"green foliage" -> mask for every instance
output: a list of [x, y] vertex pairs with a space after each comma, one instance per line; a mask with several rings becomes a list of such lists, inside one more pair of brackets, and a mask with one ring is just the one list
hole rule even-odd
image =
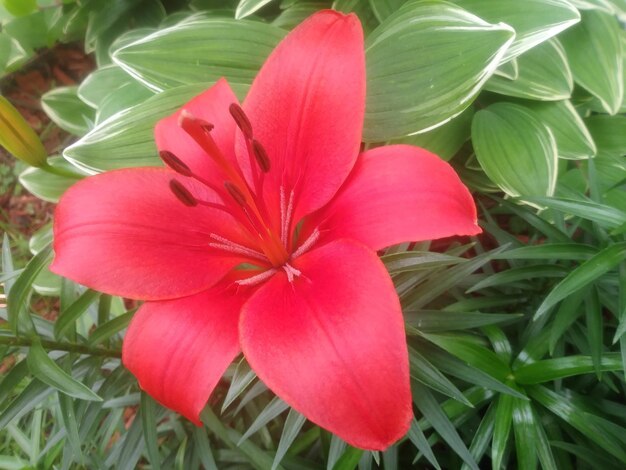
[[[423, 146], [447, 159], [476, 194], [484, 234], [463, 244], [456, 240], [392, 247], [381, 256], [396, 285], [405, 316], [416, 417], [407, 436], [384, 453], [357, 450], [309, 422], [268, 390], [242, 358], [230, 367], [201, 417], [205, 426], [199, 429], [146, 396], [120, 362], [122, 337], [136, 309], [122, 301], [55, 278], [49, 271], [51, 231], [46, 226], [31, 240], [32, 259], [24, 266], [13, 261], [11, 239], [4, 235], [0, 278], [9, 304], [1, 309], [0, 347], [6, 368], [0, 379], [0, 468], [66, 468], [345, 469], [398, 468], [624, 468], [626, 464], [626, 195], [626, 127], [624, 85], [626, 3], [620, 0], [462, 0], [212, 1], [110, 0], [6, 2], [0, 8], [0, 74], [15, 70], [39, 48], [60, 40], [83, 38], [87, 50], [95, 52], [99, 66], [78, 88], [59, 88], [47, 94], [42, 104], [54, 123], [80, 137], [58, 157], [49, 158], [50, 169], [28, 169], [19, 176], [24, 187], [42, 199], [56, 201], [69, 186], [88, 173], [159, 163], [152, 134], [154, 124], [224, 74], [242, 97], [269, 52], [290, 29], [315, 10], [330, 7], [358, 14], [365, 26], [368, 81], [365, 140], [403, 142]], [[43, 292], [60, 298], [59, 316], [52, 322], [34, 313], [32, 300]]]

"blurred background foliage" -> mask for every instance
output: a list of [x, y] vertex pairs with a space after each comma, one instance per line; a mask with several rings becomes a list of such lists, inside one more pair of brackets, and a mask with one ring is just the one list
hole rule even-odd
[[[0, 303], [0, 468], [326, 469], [417, 468], [622, 469], [626, 467], [626, 201], [625, 0], [354, 0], [318, 1], [282, 0], [4, 0], [0, 1], [0, 85], [45, 144], [47, 158], [19, 150], [17, 143], [35, 143], [36, 135], [3, 136], [2, 144], [21, 161], [0, 160], [0, 191], [12, 197], [3, 197], [0, 282], [6, 295]], [[381, 253], [402, 301], [409, 344], [415, 419], [408, 435], [384, 453], [357, 450], [309, 422], [266, 389], [242, 359], [231, 366], [202, 415], [205, 426], [199, 429], [141, 393], [135, 380], [120, 364], [122, 334], [138, 305], [93, 291], [51, 274], [50, 207], [71, 184], [88, 175], [117, 168], [160, 164], [151, 132], [155, 122], [225, 75], [242, 99], [258, 68], [288, 30], [322, 7], [358, 14], [366, 32], [368, 91], [364, 141], [369, 147], [384, 142], [404, 142], [422, 146], [449, 160], [475, 194], [484, 233], [478, 237], [395, 246]], [[35, 105], [14, 91], [27, 86], [40, 63], [53, 63], [45, 84], [28, 92]], [[18, 196], [26, 201], [19, 216], [27, 222], [20, 230], [7, 212]], [[0, 114], [18, 124], [16, 114], [3, 102]]]

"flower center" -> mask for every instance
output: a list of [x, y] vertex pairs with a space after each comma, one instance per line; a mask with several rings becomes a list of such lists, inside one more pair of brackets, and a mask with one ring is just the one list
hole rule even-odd
[[[180, 158], [168, 151], [161, 151], [160, 156], [164, 163], [171, 169], [182, 176], [193, 178], [208, 188], [216, 195], [219, 202], [204, 201], [198, 198], [178, 179], [170, 179], [170, 190], [184, 204], [191, 207], [203, 205], [228, 213], [242, 227], [252, 241], [253, 247], [240, 244], [216, 234], [211, 234], [209, 244], [212, 248], [242, 256], [252, 264], [266, 270], [247, 278], [236, 282], [241, 285], [253, 285], [261, 282], [282, 269], [290, 282], [302, 274], [289, 263], [311, 248], [320, 236], [317, 229], [295, 249], [291, 249], [294, 243], [293, 236], [294, 191], [281, 186], [279, 191], [280, 219], [278, 229], [273, 229], [271, 214], [263, 197], [265, 178], [271, 169], [271, 161], [263, 145], [254, 138], [252, 126], [243, 109], [238, 104], [232, 103], [229, 108], [229, 112], [243, 135], [250, 161], [250, 185], [237, 164], [225, 157], [212, 136], [214, 125], [195, 117], [184, 109], [179, 116], [179, 125], [205, 152], [216, 163], [223, 178], [223, 185], [218, 185], [205, 179], [191, 170]], [[257, 269], [251, 273], [258, 273]]]

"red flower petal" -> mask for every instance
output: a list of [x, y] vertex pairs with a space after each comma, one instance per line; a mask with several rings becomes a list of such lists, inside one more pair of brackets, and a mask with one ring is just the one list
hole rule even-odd
[[[217, 252], [209, 246], [211, 232], [235, 239], [237, 234], [225, 233], [225, 228], [237, 229], [231, 217], [214, 209], [202, 206], [188, 207], [178, 200], [168, 188], [171, 178], [185, 179], [168, 170], [143, 168], [113, 171], [85, 179], [68, 190], [62, 198], [55, 212], [54, 235], [55, 260], [51, 267], [53, 271], [94, 289], [116, 295], [147, 300], [154, 300], [179, 297], [196, 293], [213, 285], [241, 260], [229, 254]], [[209, 200], [213, 197], [202, 185], [186, 182], [198, 197]]]
[[338, 435], [352, 445], [368, 449], [384, 449], [406, 433], [412, 416], [407, 347], [399, 301], [390, 278], [376, 254], [357, 242], [340, 239], [299, 257], [294, 267], [303, 273], [290, 284], [284, 274], [277, 274], [256, 292], [243, 307], [240, 323], [240, 341], [245, 356], [256, 373], [273, 391], [310, 420]]
[[392, 145], [371, 150], [360, 155], [351, 175], [335, 198], [325, 207], [307, 219], [305, 233], [319, 226], [327, 238], [348, 238], [360, 241], [375, 250], [403, 242], [435, 239], [456, 235], [474, 235], [482, 231], [476, 224], [476, 207], [470, 194], [450, 165], [424, 149], [406, 145]]
[[123, 343], [123, 364], [137, 377], [140, 387], [165, 406], [178, 412], [200, 426], [199, 415], [228, 365], [239, 352], [237, 325], [240, 308], [244, 298], [215, 288], [193, 296], [174, 300], [145, 303], [134, 316]]
[[218, 186], [222, 186], [223, 178], [215, 162], [178, 124], [179, 117], [184, 109], [196, 117], [204, 120], [214, 125], [211, 135], [226, 158], [234, 162], [234, 142], [236, 125], [229, 112], [229, 105], [239, 101], [225, 79], [220, 79], [210, 88], [194, 98], [173, 114], [159, 121], [155, 128], [155, 139], [159, 151], [167, 150], [171, 152], [190, 167], [194, 173], [212, 182], [217, 181]]
[[[264, 188], [269, 207], [278, 208], [279, 186], [284, 185], [288, 197], [290, 191], [295, 188], [294, 220], [298, 221], [304, 215], [326, 204], [337, 191], [353, 167], [360, 144], [365, 102], [365, 75], [363, 33], [357, 17], [328, 10], [315, 14], [292, 31], [272, 53], [257, 76], [244, 103], [244, 108], [252, 124], [254, 135], [266, 149], [271, 162], [270, 181]], [[249, 172], [247, 152], [238, 152], [241, 166]]]

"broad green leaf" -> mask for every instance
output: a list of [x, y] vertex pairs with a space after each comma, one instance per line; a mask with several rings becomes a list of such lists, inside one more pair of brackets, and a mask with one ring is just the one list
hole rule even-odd
[[78, 87], [77, 93], [80, 99], [89, 105], [94, 108], [98, 108], [106, 96], [116, 89], [135, 80], [120, 67], [116, 65], [107, 65], [107, 66], [99, 68], [87, 76]]
[[[54, 157], [47, 160], [52, 168], [58, 169], [67, 174], [57, 174], [46, 171], [39, 168], [30, 167], [23, 171], [19, 176], [20, 183], [30, 192], [39, 198], [51, 202], [57, 202], [63, 193], [72, 185], [79, 181], [82, 177], [76, 171], [74, 167], [61, 157]], [[74, 173], [77, 176], [69, 176]]]
[[76, 86], [54, 88], [42, 96], [41, 101], [42, 107], [51, 120], [61, 128], [74, 135], [81, 136], [87, 133], [93, 126], [95, 118], [94, 110], [78, 97]]
[[37, 7], [37, 0], [2, 0], [2, 6], [13, 15], [18, 16], [24, 16], [36, 11]]
[[610, 246], [604, 249], [572, 271], [569, 275], [556, 285], [544, 300], [535, 313], [534, 319], [536, 320], [547, 313], [555, 304], [577, 291], [589, 285], [615, 267], [626, 258], [626, 242], [621, 242]]
[[235, 19], [241, 19], [251, 15], [273, 0], [240, 0], [238, 4], [237, 8], [235, 12]]
[[0, 32], [0, 74], [4, 74], [18, 68], [28, 57], [27, 53], [16, 39], [3, 32]]
[[272, 466], [272, 470], [275, 470], [280, 463], [298, 435], [306, 421], [305, 417], [293, 409], [290, 409], [284, 425], [283, 429]]
[[491, 0], [455, 0], [458, 5], [489, 22], [500, 21], [512, 26], [516, 33], [515, 40], [504, 56], [503, 61], [516, 57], [528, 50], [545, 41], [580, 21], [580, 13], [566, 0], [499, 0], [495, 2]]
[[274, 26], [287, 30], [293, 29], [297, 25], [314, 13], [320, 10], [328, 7], [328, 3], [311, 1], [304, 1], [302, 2], [298, 1], [285, 9], [270, 23]]
[[504, 24], [490, 24], [454, 5], [446, 2], [424, 1], [410, 1], [389, 17], [368, 37], [366, 42], [367, 86], [367, 100], [363, 139], [368, 142], [378, 142], [430, 130], [451, 120], [469, 106], [484, 83], [496, 68], [513, 37], [513, 31]]
[[519, 70], [518, 76], [514, 80], [494, 74], [487, 82], [485, 86], [486, 90], [513, 97], [550, 101], [569, 99], [573, 88], [573, 80], [563, 48], [555, 38], [541, 44], [526, 52], [517, 59]]
[[380, 22], [384, 21], [386, 19], [401, 7], [408, 0], [369, 0], [370, 5], [375, 15]]
[[530, 108], [543, 123], [550, 128], [556, 140], [559, 157], [567, 159], [584, 159], [592, 157], [597, 153], [596, 145], [589, 131], [569, 100], [552, 103], [529, 102], [525, 105]]
[[224, 76], [232, 83], [250, 84], [266, 58], [286, 33], [283, 30], [262, 22], [212, 17], [186, 21], [172, 27], [160, 30], [148, 36], [114, 51], [112, 55], [114, 62], [156, 92], [183, 85], [213, 82]]
[[475, 153], [481, 166], [490, 179], [508, 194], [514, 196], [525, 195], [532, 196], [553, 194], [556, 186], [558, 153], [555, 139], [552, 133], [529, 108], [510, 103], [497, 103], [477, 112], [472, 123], [472, 136]]
[[89, 133], [64, 151], [64, 157], [80, 168], [90, 173], [130, 167], [153, 166], [161, 165], [154, 140], [153, 129], [157, 121], [175, 111], [191, 98], [205, 89], [207, 85], [194, 85], [177, 88], [167, 91], [150, 98], [143, 103], [113, 116], [97, 126]]
[[603, 107], [610, 114], [616, 114], [620, 108], [624, 99], [623, 54], [620, 36], [620, 27], [618, 22], [612, 15], [599, 11], [584, 11], [581, 23], [561, 36], [561, 40], [566, 50], [572, 72], [576, 82], [600, 100]]
[[505, 313], [501, 314], [495, 313], [466, 312], [456, 311], [419, 310], [417, 311], [405, 311], [404, 314], [405, 321], [411, 326], [421, 331], [429, 332], [462, 330], [500, 323], [513, 321], [522, 317], [522, 314]]
[[520, 470], [535, 470], [537, 462], [537, 443], [538, 437], [535, 430], [535, 426], [533, 410], [530, 401], [513, 398], [512, 416], [517, 458], [517, 468]]
[[441, 437], [464, 462], [474, 470], [478, 470], [478, 466], [452, 423], [443, 411], [440, 404], [436, 400], [427, 387], [418, 382], [412, 381], [412, 391], [415, 404], [421, 412]]
[[583, 434], [602, 448], [626, 464], [626, 429], [600, 416], [584, 411], [574, 404], [571, 398], [562, 393], [558, 393], [542, 386], [537, 385], [527, 387], [528, 394], [536, 401]]
[[155, 95], [154, 92], [142, 85], [136, 81], [131, 81], [120, 86], [109, 93], [102, 101], [96, 113], [96, 126], [112, 116], [126, 109], [140, 104]]
[[[521, 384], [536, 384], [578, 375], [593, 373], [595, 369], [592, 357], [579, 355], [580, 356], [569, 356], [543, 360], [531, 363], [523, 366], [514, 371], [515, 381]], [[619, 353], [604, 353], [600, 364], [602, 371], [616, 371], [623, 370], [623, 365], [621, 361], [621, 357]]]
[[89, 388], [69, 375], [54, 362], [43, 348], [38, 340], [35, 340], [30, 347], [27, 358], [29, 369], [34, 376], [43, 382], [64, 393], [75, 398], [92, 401], [103, 401], [100, 397]]
[[353, 13], [358, 16], [366, 36], [368, 36], [372, 30], [378, 26], [379, 22], [372, 10], [370, 3], [366, 0], [334, 0], [332, 3], [332, 9], [348, 14], [349, 13]]
[[621, 159], [626, 155], [626, 116], [616, 116], [594, 115], [584, 120], [585, 124], [589, 130], [597, 146], [599, 156], [604, 156], [617, 157]]
[[491, 451], [492, 468], [497, 469], [501, 468], [503, 461], [511, 428], [513, 408], [513, 404], [516, 398], [509, 395], [500, 395], [497, 401], [495, 416], [494, 427]]
[[469, 139], [471, 132], [471, 124], [474, 113], [473, 107], [469, 107], [462, 113], [445, 124], [427, 132], [406, 137], [392, 143], [401, 143], [418, 146], [426, 149], [447, 161], [451, 159], [462, 147], [465, 142]]
[[30, 317], [29, 307], [27, 303], [31, 293], [31, 287], [36, 278], [43, 268], [49, 264], [52, 256], [52, 248], [49, 246], [43, 250], [32, 258], [24, 270], [14, 282], [7, 296], [7, 312], [10, 326], [12, 331], [16, 334], [23, 329], [29, 331], [32, 327], [32, 321]]
[[614, 13], [613, 12], [613, 8], [608, 0], [569, 0], [571, 4], [580, 10], [600, 10], [610, 14]]

